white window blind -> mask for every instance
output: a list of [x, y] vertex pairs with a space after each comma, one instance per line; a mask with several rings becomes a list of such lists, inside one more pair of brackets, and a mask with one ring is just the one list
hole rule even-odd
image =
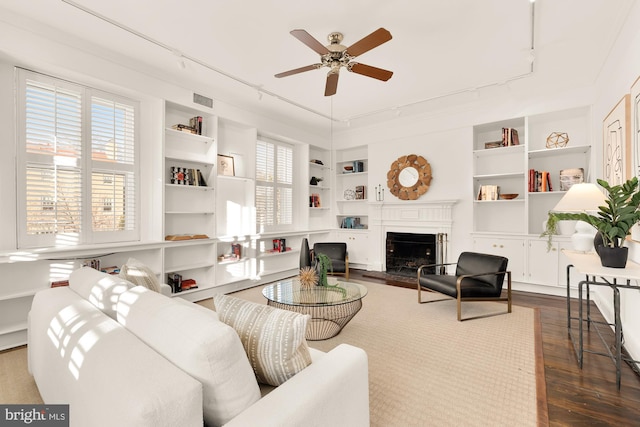
[[17, 100], [19, 129], [18, 172], [25, 179], [17, 179], [18, 205], [18, 247], [34, 247], [135, 240], [139, 237], [136, 216], [136, 180], [137, 168], [136, 153], [137, 141], [135, 123], [137, 103], [61, 80], [24, 70], [18, 70]]
[[135, 111], [133, 106], [92, 95], [91, 135], [92, 149], [92, 183], [91, 187], [92, 199], [92, 224], [94, 232], [132, 231], [135, 226], [135, 147]]
[[264, 231], [290, 228], [293, 224], [293, 149], [290, 145], [276, 141], [266, 141], [262, 139], [257, 142], [256, 155], [256, 218], [259, 229]]

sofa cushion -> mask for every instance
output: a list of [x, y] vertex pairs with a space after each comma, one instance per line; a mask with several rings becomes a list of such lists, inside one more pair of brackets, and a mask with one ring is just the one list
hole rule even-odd
[[260, 390], [239, 338], [232, 328], [217, 320], [216, 313], [185, 304], [138, 286], [121, 295], [117, 306], [118, 321], [145, 343], [197, 380], [203, 384], [203, 408], [204, 418], [207, 425], [223, 425], [255, 402], [260, 399]]
[[69, 287], [80, 296], [87, 300], [111, 318], [116, 319], [116, 307], [119, 296], [134, 286], [133, 284], [117, 276], [101, 272], [89, 267], [83, 267], [72, 272], [69, 278]]
[[239, 335], [259, 382], [275, 386], [280, 385], [312, 363], [311, 358], [305, 335], [309, 316], [247, 301], [226, 295], [216, 295], [213, 300], [220, 320], [233, 327]]
[[119, 274], [120, 277], [138, 286], [143, 286], [155, 292], [161, 293], [161, 285], [154, 272], [150, 268], [140, 261], [134, 258], [129, 258], [126, 263], [122, 265]]
[[[171, 426], [202, 426], [202, 384], [153, 350], [120, 324], [102, 313], [92, 304], [68, 287], [39, 290], [34, 297], [29, 317], [28, 343], [29, 367], [44, 402], [70, 404], [69, 426], [125, 426], [148, 427]], [[30, 425], [47, 424], [34, 422]]]

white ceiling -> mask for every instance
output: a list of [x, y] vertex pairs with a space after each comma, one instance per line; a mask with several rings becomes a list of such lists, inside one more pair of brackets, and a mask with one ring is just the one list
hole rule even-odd
[[[592, 85], [634, 0], [538, 0], [533, 4], [528, 0], [332, 0], [316, 1], [286, 0], [108, 0], [0, 0], [0, 8], [12, 14], [11, 23], [41, 34], [73, 34], [66, 42], [131, 65], [144, 72], [205, 94], [230, 104], [260, 110], [268, 115], [326, 128], [328, 116], [344, 122], [376, 117], [385, 112], [420, 108], [426, 101], [513, 81], [520, 85], [549, 85], [566, 88]], [[342, 70], [336, 96], [327, 98], [323, 95], [327, 68], [279, 79], [273, 77], [276, 73], [319, 62], [319, 55], [288, 33], [293, 29], [304, 29], [324, 45], [329, 32], [338, 31], [344, 34], [343, 45], [348, 46], [382, 26], [392, 33], [392, 40], [358, 57], [359, 62], [393, 71], [394, 75], [387, 83]], [[185, 68], [179, 67], [180, 55], [184, 57]], [[2, 40], [0, 50], [10, 41]], [[532, 35], [535, 51], [531, 52]]]

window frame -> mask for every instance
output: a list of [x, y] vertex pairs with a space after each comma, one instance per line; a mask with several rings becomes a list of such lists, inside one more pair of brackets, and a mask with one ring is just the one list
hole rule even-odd
[[[289, 231], [293, 230], [296, 222], [295, 195], [296, 195], [295, 168], [295, 157], [296, 149], [294, 145], [283, 141], [258, 135], [256, 143], [256, 178], [255, 189], [256, 211], [256, 226], [259, 232], [274, 232]], [[259, 162], [258, 150], [261, 143], [269, 144], [273, 144], [273, 180], [264, 180], [260, 179]], [[272, 199], [273, 223], [261, 223], [258, 202], [258, 193], [260, 187], [269, 188], [273, 190]], [[289, 208], [290, 222], [284, 223], [279, 223], [278, 219], [281, 213], [278, 207], [278, 190], [285, 189], [290, 191], [290, 197], [288, 201]], [[290, 168], [287, 178], [290, 179], [290, 183], [280, 182], [278, 179], [280, 175], [278, 167], [279, 161], [278, 148], [283, 148], [290, 153], [290, 161], [286, 161]]]
[[[39, 248], [139, 241], [141, 232], [140, 227], [140, 101], [41, 73], [16, 67], [15, 77], [16, 139], [16, 204], [17, 248]], [[56, 159], [52, 156], [27, 153], [27, 81], [36, 82], [77, 93], [81, 99], [80, 120], [80, 157], [69, 156], [76, 163], [73, 169], [80, 172], [80, 225], [78, 233], [55, 232], [39, 234], [28, 233], [27, 198], [27, 169], [33, 167], [35, 171], [39, 167], [55, 169]], [[124, 105], [132, 110], [133, 129], [131, 133], [133, 140], [131, 159], [133, 163], [129, 165], [119, 162], [100, 162], [92, 158], [92, 106], [94, 98]], [[93, 174], [105, 173], [103, 172], [129, 174], [128, 185], [123, 188], [122, 193], [127, 195], [127, 204], [133, 204], [133, 213], [129, 215], [125, 212], [125, 223], [129, 229], [103, 231], [94, 229], [92, 184]], [[36, 156], [42, 156], [42, 163], [35, 160]], [[48, 202], [42, 198], [43, 209]]]

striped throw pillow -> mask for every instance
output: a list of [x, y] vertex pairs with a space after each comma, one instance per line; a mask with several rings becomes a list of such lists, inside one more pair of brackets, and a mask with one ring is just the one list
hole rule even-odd
[[225, 295], [216, 295], [213, 300], [220, 320], [235, 329], [238, 334], [259, 382], [275, 386], [280, 385], [312, 363], [305, 335], [307, 326], [310, 316], [279, 309], [265, 305], [255, 303]]

